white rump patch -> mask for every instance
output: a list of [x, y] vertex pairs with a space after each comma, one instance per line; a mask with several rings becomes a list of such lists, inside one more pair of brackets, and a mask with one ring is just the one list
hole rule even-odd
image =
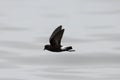
[[66, 49], [67, 46], [62, 46], [61, 49]]

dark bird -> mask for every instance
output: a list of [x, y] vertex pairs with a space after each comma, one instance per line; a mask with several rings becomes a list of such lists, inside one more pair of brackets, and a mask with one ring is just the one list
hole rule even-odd
[[44, 46], [44, 50], [48, 50], [53, 52], [57, 52], [68, 51], [75, 51], [73, 50], [72, 50], [72, 46], [65, 47], [63, 48], [62, 44], [61, 46], [61, 41], [63, 34], [65, 30], [64, 28], [63, 30], [61, 25], [55, 29], [52, 34], [49, 40], [50, 44], [51, 45], [46, 45]]

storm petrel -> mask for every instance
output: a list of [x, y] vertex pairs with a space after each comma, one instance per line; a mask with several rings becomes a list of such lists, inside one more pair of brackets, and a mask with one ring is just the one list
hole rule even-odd
[[50, 45], [46, 45], [44, 46], [44, 50], [48, 50], [53, 52], [57, 52], [68, 51], [75, 51], [73, 50], [72, 50], [72, 46], [65, 47], [63, 48], [62, 44], [61, 46], [61, 41], [63, 34], [65, 30], [66, 29], [62, 29], [62, 25], [61, 25], [55, 29], [50, 37], [49, 41], [50, 43]]

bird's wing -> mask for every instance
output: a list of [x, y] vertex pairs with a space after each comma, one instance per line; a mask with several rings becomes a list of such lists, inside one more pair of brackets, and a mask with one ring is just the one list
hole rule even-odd
[[55, 47], [56, 48], [60, 48], [61, 46], [61, 41], [64, 31], [64, 29], [62, 29], [62, 30], [56, 33], [55, 35], [50, 41], [51, 46]]
[[49, 41], [51, 41], [58, 32], [62, 30], [62, 26], [61, 25], [55, 29], [50, 37]]

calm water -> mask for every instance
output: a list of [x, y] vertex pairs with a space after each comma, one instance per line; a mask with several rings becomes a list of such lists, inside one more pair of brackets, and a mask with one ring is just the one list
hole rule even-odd
[[[116, 0], [86, 0], [42, 0], [0, 0], [0, 80], [119, 80], [120, 78], [120, 30], [120, 5], [120, 1]], [[72, 45], [76, 52], [67, 52], [55, 53], [43, 50], [44, 45], [48, 43], [49, 36], [55, 28], [60, 25], [63, 25], [63, 28], [65, 28], [65, 33], [62, 42], [63, 45]]]

